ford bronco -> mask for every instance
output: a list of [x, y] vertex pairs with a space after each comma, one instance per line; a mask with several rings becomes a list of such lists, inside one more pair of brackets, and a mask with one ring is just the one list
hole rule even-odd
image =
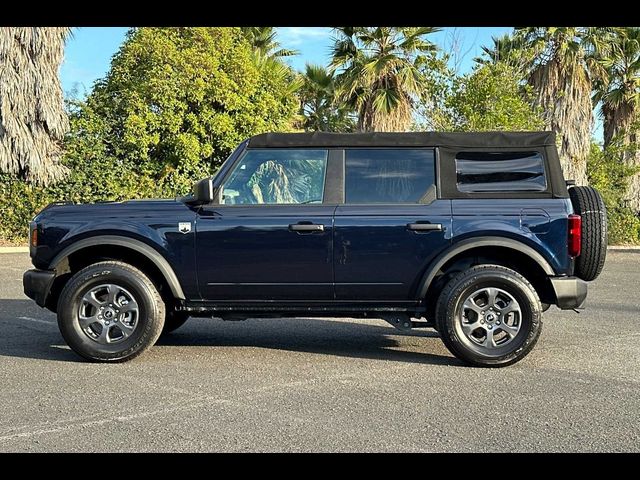
[[534, 347], [542, 330], [542, 313], [553, 304], [562, 309], [581, 309], [587, 295], [587, 282], [597, 278], [605, 262], [607, 235], [606, 211], [600, 195], [591, 187], [576, 187], [563, 178], [553, 133], [543, 132], [417, 133], [271, 133], [254, 136], [237, 147], [214, 177], [198, 181], [191, 196], [169, 200], [140, 200], [86, 204], [55, 203], [42, 210], [30, 224], [30, 253], [35, 269], [24, 273], [24, 292], [41, 306], [56, 312], [61, 333], [70, 347], [87, 360], [110, 362], [132, 359], [154, 344], [160, 335], [179, 328], [190, 317], [214, 317], [229, 320], [263, 317], [329, 317], [380, 318], [403, 330], [424, 327], [435, 328], [450, 351], [466, 363], [478, 366], [506, 366], [523, 358]]

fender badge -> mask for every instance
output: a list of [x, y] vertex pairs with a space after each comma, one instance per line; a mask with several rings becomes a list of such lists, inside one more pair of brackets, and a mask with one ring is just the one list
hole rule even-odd
[[190, 232], [191, 230], [191, 222], [179, 222], [178, 225], [178, 231], [183, 234], [186, 234]]

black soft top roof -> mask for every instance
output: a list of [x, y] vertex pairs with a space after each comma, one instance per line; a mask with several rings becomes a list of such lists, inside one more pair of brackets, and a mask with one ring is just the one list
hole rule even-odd
[[377, 133], [337, 133], [315, 132], [313, 133], [267, 133], [254, 136], [249, 139], [248, 148], [330, 147], [426, 147], [445, 146], [470, 148], [490, 147], [503, 148], [541, 147], [555, 144], [555, 134], [551, 132], [453, 132], [443, 133], [437, 132]]

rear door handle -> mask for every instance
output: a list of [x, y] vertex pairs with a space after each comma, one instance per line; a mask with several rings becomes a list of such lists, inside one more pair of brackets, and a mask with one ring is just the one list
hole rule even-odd
[[304, 223], [299, 223], [297, 224], [289, 224], [289, 230], [291, 231], [303, 233], [324, 232], [324, 225], [320, 224]]
[[407, 223], [407, 229], [414, 231], [442, 231], [443, 229], [442, 224], [422, 223]]

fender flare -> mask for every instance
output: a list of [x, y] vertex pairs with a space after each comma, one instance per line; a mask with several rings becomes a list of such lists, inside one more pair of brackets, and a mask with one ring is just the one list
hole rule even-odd
[[427, 292], [437, 273], [445, 263], [461, 253], [479, 247], [499, 247], [508, 248], [517, 251], [526, 255], [536, 262], [548, 276], [553, 276], [555, 273], [552, 267], [546, 259], [538, 252], [531, 247], [519, 241], [500, 237], [476, 237], [464, 240], [457, 243], [442, 253], [432, 262], [430, 266], [424, 274], [419, 285], [417, 298], [421, 300], [425, 298]]
[[85, 248], [100, 245], [108, 245], [125, 247], [135, 251], [143, 255], [155, 265], [160, 271], [170, 288], [172, 293], [175, 298], [184, 300], [185, 296], [179, 281], [173, 269], [165, 258], [156, 250], [144, 242], [132, 238], [115, 235], [99, 235], [79, 240], [70, 245], [57, 254], [50, 263], [50, 269], [54, 270], [71, 254]]

